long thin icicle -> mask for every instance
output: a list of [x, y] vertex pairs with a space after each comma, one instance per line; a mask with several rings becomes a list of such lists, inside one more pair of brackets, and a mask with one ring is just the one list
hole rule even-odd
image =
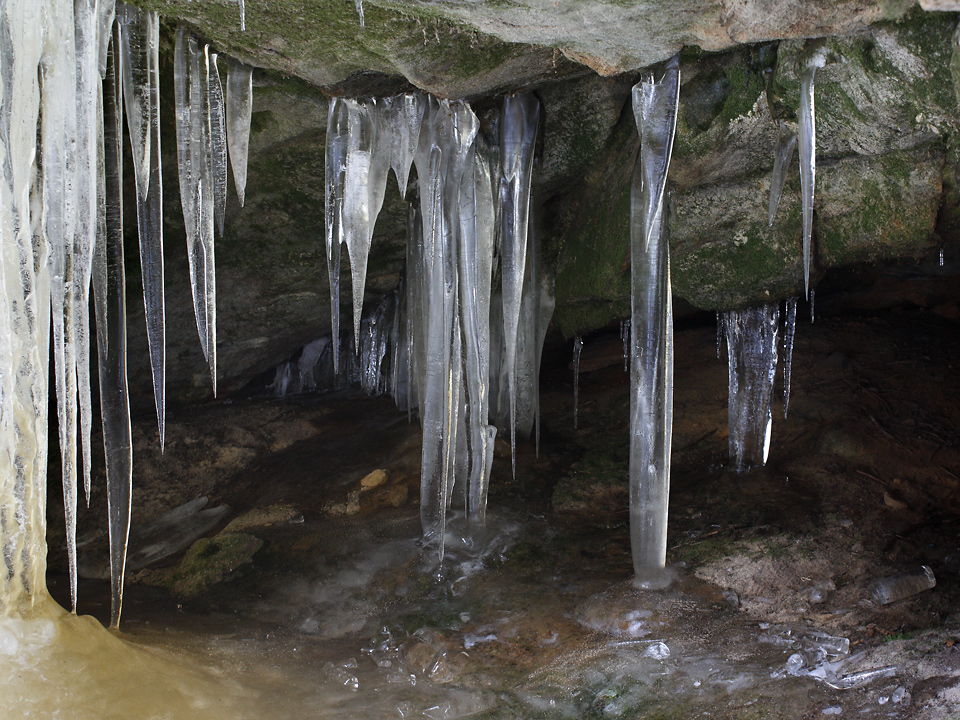
[[216, 287], [214, 234], [218, 187], [225, 187], [225, 164], [221, 170], [215, 160], [219, 147], [226, 146], [222, 135], [214, 131], [214, 118], [222, 115], [222, 107], [215, 111], [212, 106], [223, 99], [210, 87], [218, 82], [216, 77], [211, 77], [209, 45], [200, 49], [196, 38], [181, 26], [177, 32], [174, 61], [174, 71], [178, 156], [181, 203], [183, 209], [194, 307], [201, 346], [210, 369], [213, 392], [216, 396]]
[[252, 110], [252, 72], [253, 68], [231, 58], [227, 59], [226, 120], [227, 142], [235, 187], [241, 208], [244, 204]]
[[664, 76], [658, 83], [646, 78], [633, 88], [633, 107], [641, 142], [639, 164], [634, 176], [631, 204], [631, 275], [632, 279], [631, 364], [630, 528], [635, 581], [641, 587], [659, 586], [665, 582], [667, 516], [669, 496], [673, 401], [673, 327], [669, 251], [664, 209], [665, 189], [674, 140], [679, 94], [679, 58], [675, 57], [667, 65]]
[[216, 228], [221, 237], [223, 236], [227, 183], [227, 146], [224, 95], [218, 67], [218, 53], [209, 52], [209, 81], [208, 85], [210, 117], [212, 164], [212, 184], [214, 195], [214, 212]]
[[41, 98], [41, 162], [43, 169], [43, 225], [50, 248], [50, 295], [53, 323], [54, 351], [67, 547], [72, 609], [76, 610], [76, 581], [77, 439], [77, 382], [75, 330], [76, 294], [79, 284], [74, 263], [74, 233], [77, 208], [76, 157], [74, 138], [76, 133], [76, 114], [63, 109], [77, 107], [73, 6], [69, 3], [51, 3], [47, 11], [41, 67], [43, 92]]
[[341, 245], [343, 237], [343, 212], [345, 185], [346, 153], [346, 141], [349, 130], [347, 106], [342, 98], [332, 98], [329, 103], [326, 136], [325, 161], [325, 235], [331, 311], [331, 335], [334, 373], [339, 375], [340, 337], [340, 285]]
[[799, 121], [801, 178], [803, 262], [805, 292], [809, 298], [809, 282], [812, 248], [813, 210], [815, 183], [816, 143], [815, 108], [814, 97], [816, 69], [824, 67], [826, 58], [824, 48], [819, 43], [810, 51], [804, 53], [804, 66], [801, 78], [801, 89]]
[[777, 361], [777, 340], [779, 325], [779, 303], [772, 303], [767, 305], [726, 312], [724, 316], [728, 353], [729, 400], [728, 405], [729, 449], [731, 467], [738, 472], [744, 472], [752, 467], [765, 465], [768, 457], [772, 432], [772, 400]]
[[501, 152], [502, 174], [500, 184], [500, 198], [502, 209], [502, 276], [505, 378], [509, 394], [511, 456], [512, 470], [515, 475], [516, 399], [516, 373], [517, 343], [526, 260], [530, 200], [534, 154], [539, 121], [539, 102], [531, 93], [506, 96], [503, 106], [501, 133]]
[[783, 390], [783, 407], [784, 419], [787, 419], [790, 397], [792, 360], [796, 323], [798, 297], [793, 297], [786, 300], [785, 306], [786, 312], [786, 322], [784, 340], [784, 367]]
[[132, 494], [132, 447], [126, 364], [126, 317], [123, 233], [122, 170], [122, 122], [121, 118], [122, 84], [116, 44], [108, 59], [103, 108], [104, 165], [102, 197], [106, 198], [105, 235], [97, 246], [93, 275], [97, 326], [101, 411], [106, 466], [111, 578], [111, 627], [118, 628], [121, 613]]
[[76, 124], [76, 172], [77, 210], [74, 242], [75, 288], [74, 335], [76, 339], [76, 362], [79, 399], [84, 487], [86, 500], [89, 507], [91, 485], [91, 445], [92, 413], [89, 350], [89, 293], [98, 215], [98, 168], [101, 149], [98, 132], [98, 114], [101, 77], [99, 72], [100, 34], [100, 19], [96, 0], [79, 0], [75, 5], [75, 40], [77, 89]]
[[120, 26], [120, 45], [124, 104], [133, 157], [137, 194], [137, 211], [141, 270], [148, 341], [161, 448], [165, 437], [165, 314], [162, 215], [162, 178], [160, 136], [159, 85], [159, 17], [155, 12], [144, 11], [133, 6], [117, 3], [117, 20]]

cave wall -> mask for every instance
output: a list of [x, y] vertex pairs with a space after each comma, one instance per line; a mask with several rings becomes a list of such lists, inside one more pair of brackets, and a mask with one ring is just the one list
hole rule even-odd
[[[142, 2], [161, 13], [167, 21], [161, 50], [168, 320], [168, 381], [172, 402], [209, 398], [209, 383], [193, 320], [177, 182], [172, 97], [172, 34], [180, 19], [219, 49], [257, 67], [246, 208], [229, 197], [225, 235], [217, 244], [220, 386], [229, 393], [330, 328], [323, 230], [323, 170], [327, 97], [385, 95], [418, 88], [447, 97], [468, 97], [480, 115], [499, 104], [498, 93], [533, 88], [543, 103], [539, 179], [545, 260], [557, 270], [555, 328], [569, 338], [629, 316], [629, 183], [638, 146], [629, 92], [645, 68], [681, 51], [681, 101], [670, 183], [670, 230], [674, 295], [701, 309], [728, 309], [796, 294], [802, 290], [799, 172], [795, 155], [774, 225], [767, 226], [767, 204], [777, 136], [764, 89], [764, 69], [772, 71], [773, 104], [783, 123], [795, 125], [800, 92], [798, 62], [807, 36], [827, 36], [828, 65], [817, 73], [817, 189], [814, 233], [815, 277], [836, 266], [931, 254], [940, 243], [956, 242], [958, 140], [956, 14], [925, 12], [907, 2], [588, 2], [394, 2], [366, 0], [363, 29], [352, 2], [247, 1], [245, 33], [234, 2]], [[368, 273], [367, 302], [395, 286], [402, 268], [406, 209], [392, 183], [377, 225]], [[138, 281], [130, 280], [132, 387], [149, 388]], [[345, 262], [341, 286], [344, 322], [349, 325], [349, 270]], [[128, 212], [127, 232], [135, 249], [135, 224]]]

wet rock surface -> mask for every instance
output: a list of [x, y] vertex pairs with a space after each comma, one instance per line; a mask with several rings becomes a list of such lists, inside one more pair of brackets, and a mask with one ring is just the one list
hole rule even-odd
[[[225, 504], [247, 552], [224, 569], [220, 554], [200, 545], [151, 568], [168, 575], [205, 557], [220, 582], [200, 583], [189, 599], [129, 577], [123, 618], [125, 638], [194, 656], [254, 694], [250, 712], [283, 717], [645, 717], [802, 718], [828, 715], [944, 719], [960, 711], [958, 518], [960, 514], [956, 322], [929, 310], [914, 308], [849, 315], [837, 314], [850, 294], [819, 297], [817, 322], [798, 321], [789, 418], [776, 403], [771, 456], [767, 467], [736, 475], [726, 469], [726, 365], [716, 357], [715, 328], [691, 321], [676, 332], [676, 403], [668, 559], [679, 579], [665, 592], [632, 588], [626, 501], [627, 383], [617, 334], [587, 336], [581, 359], [579, 428], [573, 431], [569, 346], [554, 338], [544, 361], [542, 448], [520, 446], [516, 480], [510, 478], [508, 452], [495, 461], [487, 530], [471, 537], [459, 519], [451, 524], [443, 573], [418, 547], [419, 430], [385, 400], [340, 394], [282, 402], [238, 397], [170, 415], [166, 454], [153, 450], [149, 416], [138, 423], [134, 525], [203, 493], [213, 505]], [[923, 566], [936, 574], [936, 587], [885, 606], [871, 600], [872, 582]], [[104, 616], [109, 607], [107, 582], [82, 581], [80, 611]], [[51, 564], [56, 566], [60, 520], [51, 516]], [[405, 498], [395, 503], [368, 500], [392, 487]], [[105, 515], [96, 508], [80, 514], [89, 531]], [[218, 526], [200, 543], [219, 547], [225, 537]], [[209, 453], [213, 447], [244, 447], [244, 452]], [[52, 575], [54, 593], [65, 592], [65, 581]]]

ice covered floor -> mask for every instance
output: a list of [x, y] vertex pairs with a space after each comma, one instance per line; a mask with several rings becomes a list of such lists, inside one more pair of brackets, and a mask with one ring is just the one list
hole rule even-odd
[[[418, 552], [419, 432], [386, 401], [340, 395], [286, 402], [239, 399], [168, 415], [166, 454], [158, 455], [149, 415], [137, 427], [134, 527], [200, 495], [232, 509], [186, 563], [178, 554], [129, 578], [121, 638], [160, 651], [196, 679], [195, 717], [305, 718], [810, 718], [833, 714], [861, 718], [951, 718], [960, 714], [960, 546], [960, 380], [955, 365], [960, 345], [956, 323], [924, 310], [798, 322], [789, 419], [776, 402], [769, 465], [744, 475], [726, 470], [726, 366], [717, 359], [713, 326], [677, 326], [676, 415], [668, 559], [680, 576], [674, 587], [659, 593], [632, 590], [626, 499], [628, 385], [618, 335], [586, 337], [580, 363], [578, 430], [574, 430], [569, 346], [548, 346], [544, 362], [541, 457], [525, 446], [517, 455], [517, 481], [510, 481], [508, 447], [499, 445], [491, 485], [489, 536], [469, 546], [452, 527], [443, 579]], [[118, 717], [123, 707], [114, 671], [85, 656], [64, 682], [76, 685], [58, 717], [109, 718], [114, 693]], [[925, 564], [934, 569], [937, 588], [881, 608], [868, 602], [871, 581]], [[107, 620], [110, 588], [103, 581], [81, 580], [80, 611]], [[80, 516], [81, 536], [94, 537], [81, 551], [96, 558], [96, 524], [105, 514], [95, 507]], [[62, 539], [51, 536], [51, 566], [63, 565]], [[64, 600], [66, 580], [52, 574], [53, 593]], [[51, 492], [51, 533], [62, 527]], [[231, 545], [226, 536], [255, 539]]]

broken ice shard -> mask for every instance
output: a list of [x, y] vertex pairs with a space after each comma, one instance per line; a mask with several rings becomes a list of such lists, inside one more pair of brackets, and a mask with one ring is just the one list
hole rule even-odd
[[802, 212], [802, 231], [804, 278], [805, 291], [809, 296], [809, 282], [812, 248], [812, 233], [815, 180], [816, 146], [816, 134], [814, 92], [816, 70], [825, 66], [826, 54], [822, 41], [818, 41], [805, 51], [802, 61], [804, 65], [801, 78], [801, 90], [799, 120]]
[[633, 109], [641, 141], [640, 161], [634, 174], [631, 198], [631, 286], [632, 297], [631, 346], [630, 491], [630, 535], [636, 582], [645, 587], [662, 582], [666, 555], [666, 540], [672, 434], [673, 392], [673, 329], [669, 250], [664, 213], [665, 189], [675, 133], [679, 93], [679, 58], [675, 57], [668, 62], [662, 79], [645, 78], [633, 88]]
[[149, 12], [118, 2], [116, 13], [120, 31], [123, 98], [134, 163], [137, 197], [139, 245], [147, 334], [161, 447], [165, 436], [165, 316], [162, 211], [162, 190], [160, 154], [159, 65], [159, 16], [154, 12]]
[[508, 393], [512, 468], [515, 473], [517, 339], [527, 252], [527, 238], [534, 153], [539, 122], [539, 101], [530, 93], [506, 96], [503, 105], [500, 144], [502, 171], [500, 183], [500, 195], [502, 227], [501, 277], [502, 281], [505, 379]]
[[772, 427], [772, 399], [777, 360], [777, 346], [779, 315], [779, 304], [772, 303], [767, 305], [725, 312], [724, 319], [728, 351], [728, 407], [729, 451], [731, 467], [739, 473], [767, 463]]
[[237, 194], [241, 207], [244, 205], [252, 108], [252, 67], [228, 57], [227, 64], [226, 114], [226, 127], [229, 158]]
[[97, 246], [93, 273], [98, 346], [101, 413], [106, 471], [111, 581], [111, 627], [118, 627], [121, 613], [125, 568], [129, 535], [132, 488], [132, 450], [130, 413], [127, 387], [125, 278], [123, 241], [121, 77], [116, 43], [108, 54], [103, 103], [104, 170], [102, 195], [105, 199], [105, 235]]

